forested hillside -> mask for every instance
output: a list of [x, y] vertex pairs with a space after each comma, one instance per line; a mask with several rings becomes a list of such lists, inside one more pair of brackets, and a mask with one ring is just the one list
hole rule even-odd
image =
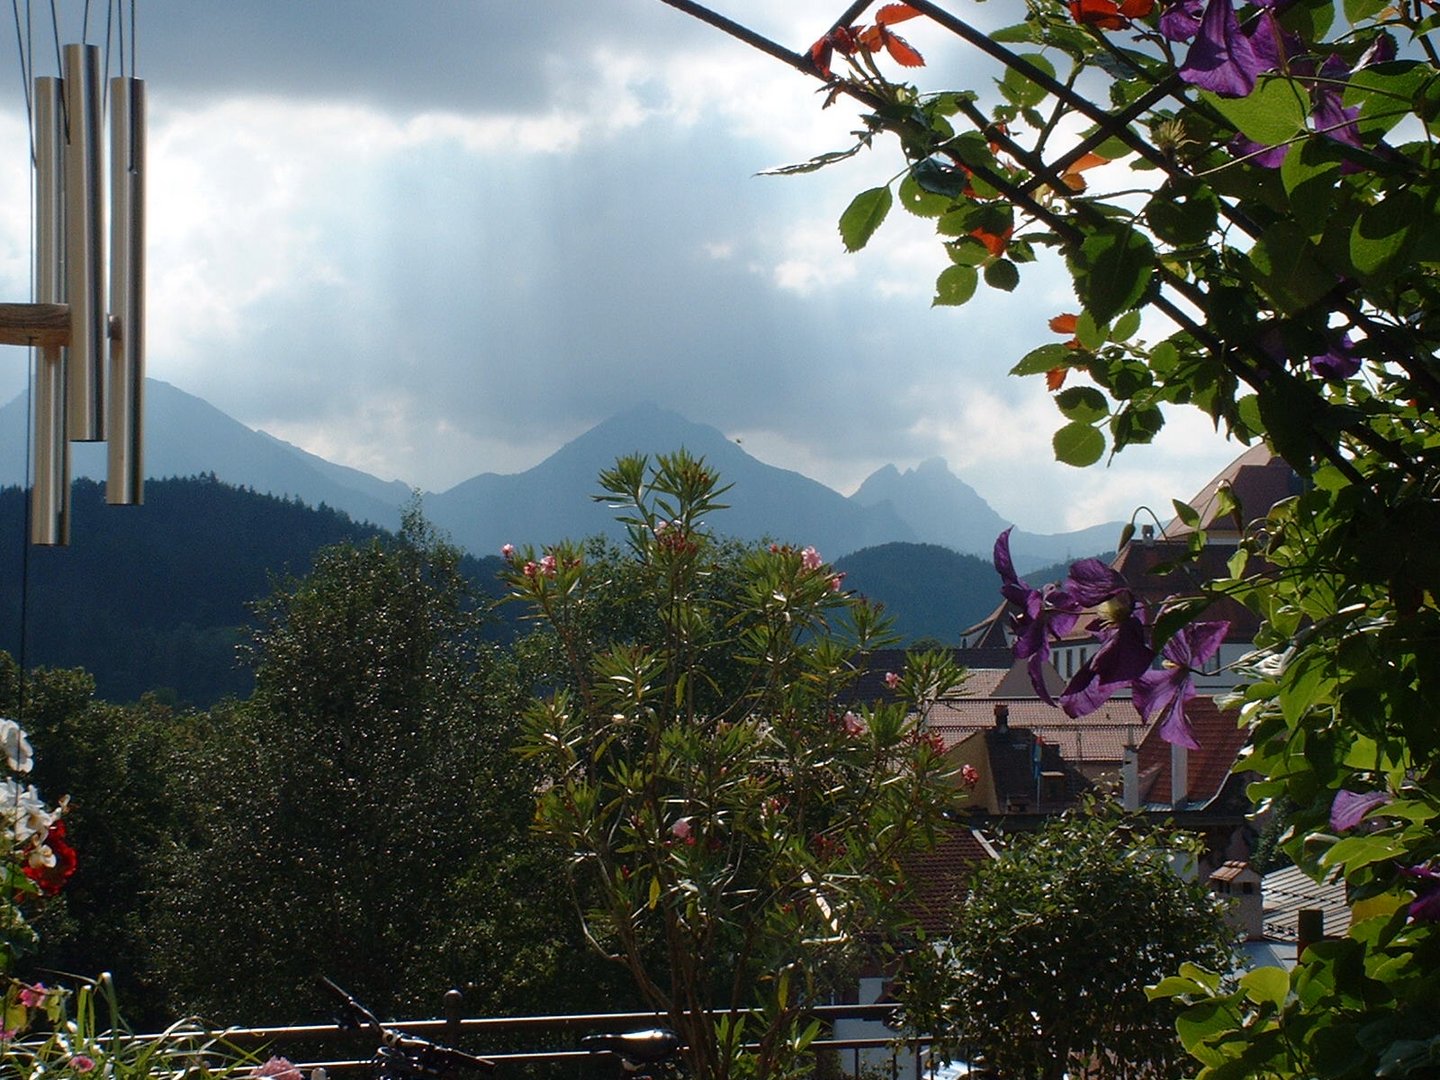
[[[363, 540], [383, 532], [336, 511], [232, 487], [209, 477], [149, 481], [142, 507], [107, 507], [102, 486], [85, 478], [74, 482], [72, 544], [62, 548], [32, 547], [25, 543], [25, 498], [18, 487], [0, 490], [0, 648], [23, 660], [24, 666], [83, 667], [94, 676], [100, 698], [127, 702], [151, 691], [184, 703], [206, 706], [226, 695], [248, 695], [252, 682], [249, 670], [237, 662], [236, 647], [248, 637], [252, 604], [269, 595], [276, 580], [308, 573], [316, 550], [343, 540]], [[467, 558], [465, 574], [494, 591], [494, 568]]]

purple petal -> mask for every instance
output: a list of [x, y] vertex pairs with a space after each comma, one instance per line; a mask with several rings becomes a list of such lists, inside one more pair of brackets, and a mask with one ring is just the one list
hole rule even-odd
[[1133, 687], [1133, 700], [1137, 710], [1147, 722], [1159, 718], [1160, 734], [1165, 741], [1195, 749], [1200, 748], [1184, 710], [1187, 703], [1196, 696], [1188, 669], [1167, 668], [1162, 670], [1147, 671], [1136, 680]]
[[1038, 698], [1053, 707], [1056, 703], [1046, 683], [1045, 670], [1049, 651], [1047, 647], [1045, 655], [1035, 654], [1029, 658], [1027, 670], [1032, 686], [1035, 690]]
[[1116, 692], [1130, 684], [1148, 669], [1154, 658], [1153, 652], [1146, 643], [1144, 625], [1133, 616], [1110, 630], [1100, 647], [1078, 670], [1060, 697], [1060, 705], [1070, 717], [1079, 717], [1095, 711]]
[[1361, 358], [1354, 352], [1352, 340], [1346, 334], [1340, 342], [1325, 353], [1309, 358], [1309, 367], [1314, 374], [1331, 381], [1342, 381], [1355, 375], [1361, 367]]
[[1289, 70], [1292, 75], [1298, 73], [1290, 64], [1291, 58], [1304, 55], [1305, 43], [1296, 35], [1283, 29], [1272, 10], [1265, 10], [1254, 22], [1246, 35], [1259, 66], [1254, 72]]
[[1330, 813], [1330, 824], [1332, 831], [1339, 833], [1345, 832], [1359, 824], [1366, 814], [1376, 807], [1390, 802], [1392, 797], [1384, 791], [1373, 791], [1365, 793], [1357, 793], [1342, 789], [1335, 794]]
[[995, 567], [1003, 582], [1007, 584], [1026, 584], [1019, 579], [1015, 572], [1009, 546], [1009, 538], [1014, 526], [1010, 526], [1000, 533], [994, 544], [993, 553], [993, 560]]
[[1286, 144], [1268, 146], [1251, 140], [1242, 135], [1236, 134], [1226, 146], [1235, 158], [1243, 158], [1246, 163], [1268, 169], [1277, 169], [1282, 165], [1289, 148]]
[[1209, 621], [1190, 624], [1182, 628], [1168, 640], [1161, 653], [1166, 659], [1183, 668], [1194, 669], [1200, 668], [1218, 652], [1230, 628], [1229, 621]]
[[1245, 97], [1253, 90], [1258, 74], [1267, 69], [1251, 42], [1242, 32], [1231, 0], [1209, 0], [1196, 37], [1179, 72], [1183, 81], [1226, 97]]
[[1161, 34], [1171, 41], [1187, 41], [1194, 37], [1198, 29], [1204, 8], [1204, 0], [1172, 0], [1161, 13], [1158, 24]]
[[1072, 565], [1065, 590], [1078, 609], [1093, 608], [1110, 600], [1120, 593], [1128, 590], [1128, 584], [1114, 569], [1098, 559], [1089, 558], [1080, 560]]
[[1407, 914], [1410, 921], [1422, 921], [1429, 922], [1440, 921], [1440, 874], [1429, 866], [1416, 866], [1401, 868], [1401, 873], [1427, 882], [1428, 884], [1415, 887], [1416, 897], [1408, 906]]

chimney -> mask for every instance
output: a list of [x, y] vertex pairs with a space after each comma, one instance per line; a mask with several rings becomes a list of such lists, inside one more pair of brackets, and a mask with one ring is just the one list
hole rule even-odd
[[1139, 807], [1139, 780], [1138, 749], [1127, 741], [1125, 748], [1121, 771], [1122, 787], [1122, 808], [1126, 811], [1136, 811]]
[[1304, 952], [1308, 947], [1325, 938], [1323, 909], [1299, 909], [1297, 916], [1297, 938], [1296, 955], [1297, 961], [1303, 958]]
[[994, 708], [995, 726], [998, 731], [1004, 732], [1008, 731], [1008, 705], [1004, 703], [995, 703]]
[[1188, 750], [1185, 746], [1171, 743], [1171, 808], [1179, 808], [1188, 802]]

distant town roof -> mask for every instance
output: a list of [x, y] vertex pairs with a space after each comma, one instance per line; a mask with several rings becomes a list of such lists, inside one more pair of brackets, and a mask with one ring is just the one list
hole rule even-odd
[[1319, 909], [1323, 914], [1325, 935], [1342, 936], [1348, 932], [1351, 916], [1343, 881], [1333, 874], [1318, 883], [1298, 866], [1290, 866], [1264, 875], [1262, 886], [1264, 931], [1269, 938], [1292, 942], [1298, 940], [1298, 912], [1307, 909]]
[[[1301, 481], [1290, 467], [1261, 441], [1233, 461], [1188, 502], [1198, 512], [1200, 528], [1213, 538], [1238, 536], [1252, 521], [1264, 517], [1275, 504], [1301, 491]], [[1227, 485], [1238, 505], [1237, 520], [1220, 511], [1219, 491]], [[1163, 535], [1169, 539], [1186, 536], [1194, 530], [1176, 517], [1164, 526]]]
[[906, 865], [915, 889], [913, 914], [927, 934], [943, 934], [955, 930], [959, 903], [964, 899], [976, 868], [984, 862], [998, 857], [996, 850], [978, 829], [960, 825], [952, 825], [932, 850], [909, 857]]
[[[1148, 728], [1129, 699], [1115, 698], [1094, 713], [1081, 718], [1070, 718], [1059, 708], [1032, 698], [1005, 701], [1008, 725], [1036, 732], [1048, 744], [1056, 748], [1067, 762], [1117, 764], [1122, 762], [1126, 745], [1138, 745]], [[937, 704], [930, 714], [930, 729], [940, 735], [948, 749], [976, 732], [991, 730], [996, 726], [996, 698], [984, 699], [948, 699]]]

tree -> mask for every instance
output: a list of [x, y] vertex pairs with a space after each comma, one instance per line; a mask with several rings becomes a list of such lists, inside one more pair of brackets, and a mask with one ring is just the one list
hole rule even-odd
[[[926, 843], [954, 794], [943, 757], [924, 730], [925, 708], [960, 675], [938, 654], [888, 676], [904, 701], [876, 707], [847, 700], [867, 650], [889, 640], [874, 610], [841, 590], [841, 580], [813, 548], [761, 547], [734, 558], [706, 529], [725, 491], [705, 463], [681, 452], [656, 459], [624, 458], [600, 476], [601, 489], [629, 529], [631, 563], [625, 574], [568, 543], [541, 552], [509, 550], [512, 590], [552, 631], [566, 670], [526, 712], [524, 747], [546, 778], [535, 819], [541, 832], [571, 852], [571, 879], [589, 941], [633, 976], [643, 996], [680, 1034], [697, 1080], [788, 1075], [817, 1029], [804, 1012], [854, 976], [860, 960], [879, 960], [903, 919], [903, 856]], [[595, 610], [606, 610], [618, 586], [644, 607], [637, 634], [593, 634]]]
[[[1253, 524], [1225, 579], [1172, 601], [1142, 628], [1131, 610], [1108, 630], [1107, 670], [1089, 663], [1068, 703], [1078, 709], [1113, 691], [1141, 686], [1170, 737], [1194, 741], [1184, 718], [1187, 676], [1215, 632], [1194, 620], [1219, 596], [1239, 597], [1263, 618], [1242, 701], [1257, 799], [1294, 803], [1287, 853], [1316, 876], [1340, 873], [1359, 906], [1348, 938], [1312, 945], [1289, 981], [1229, 986], [1216, 974], [1167, 981], [1164, 990], [1194, 1002], [1178, 1029], [1205, 1076], [1432, 1075], [1440, 1058], [1440, 844], [1440, 745], [1433, 719], [1440, 707], [1440, 497], [1440, 304], [1440, 221], [1434, 137], [1440, 117], [1440, 61], [1429, 4], [1358, 0], [1239, 5], [1233, 0], [1029, 0], [1022, 23], [985, 32], [931, 0], [880, 6], [871, 25], [837, 26], [801, 56], [743, 31], [743, 37], [829, 84], [828, 104], [846, 95], [866, 107], [859, 143], [792, 171], [828, 166], [894, 134], [905, 158], [897, 183], [862, 192], [839, 218], [845, 247], [862, 248], [896, 203], [934, 222], [951, 262], [936, 281], [936, 304], [963, 304], [985, 285], [1014, 290], [1026, 265], [1049, 251], [1064, 258], [1079, 310], [1056, 313], [1049, 326], [1062, 338], [1019, 359], [1016, 374], [1046, 376], [1064, 420], [1053, 441], [1058, 460], [1080, 467], [1154, 437], [1172, 407], [1194, 405], [1242, 443], [1262, 438], [1307, 481], [1306, 491]], [[993, 94], [948, 88], [925, 92], [883, 74], [882, 64], [921, 68], [924, 59], [893, 28], [921, 17], [958, 36], [995, 65]], [[1032, 590], [1007, 567], [1006, 594], [1029, 605], [1019, 640], [1034, 657], [1078, 610], [1070, 589]], [[1122, 582], [1103, 582], [1089, 565], [1068, 580], [1090, 598], [1119, 599]], [[1180, 518], [1198, 526], [1199, 514], [1179, 504]], [[692, 0], [666, 0], [708, 18]]]
[[257, 690], [250, 700], [215, 708], [176, 773], [191, 813], [166, 869], [155, 941], [156, 960], [174, 1000], [228, 1022], [313, 1018], [322, 1005], [314, 990], [315, 976], [326, 973], [386, 1013], [433, 1011], [451, 986], [464, 989], [468, 1008], [499, 1012], [571, 1000], [586, 985], [564, 958], [577, 944], [556, 912], [564, 908], [553, 851], [532, 841], [528, 831], [534, 775], [513, 758], [520, 675], [480, 637], [481, 615], [457, 570], [459, 555], [411, 511], [395, 543], [341, 544], [321, 552], [309, 577], [283, 585], [263, 606], [254, 645]]
[[1202, 883], [1181, 880], [1169, 860], [1186, 856], [1187, 840], [1093, 803], [1049, 820], [1037, 832], [1012, 835], [996, 860], [980, 865], [953, 918], [955, 930], [938, 951], [925, 996], [943, 1004], [937, 1014], [911, 1016], [955, 1050], [979, 1051], [988, 1066], [1014, 1080], [1084, 1074], [1088, 1076], [1181, 1076], [1187, 1071], [1172, 1029], [1178, 1008], [1171, 1000], [1150, 1000], [1145, 989], [1189, 963], [1219, 967], [1229, 960], [1234, 935]]

